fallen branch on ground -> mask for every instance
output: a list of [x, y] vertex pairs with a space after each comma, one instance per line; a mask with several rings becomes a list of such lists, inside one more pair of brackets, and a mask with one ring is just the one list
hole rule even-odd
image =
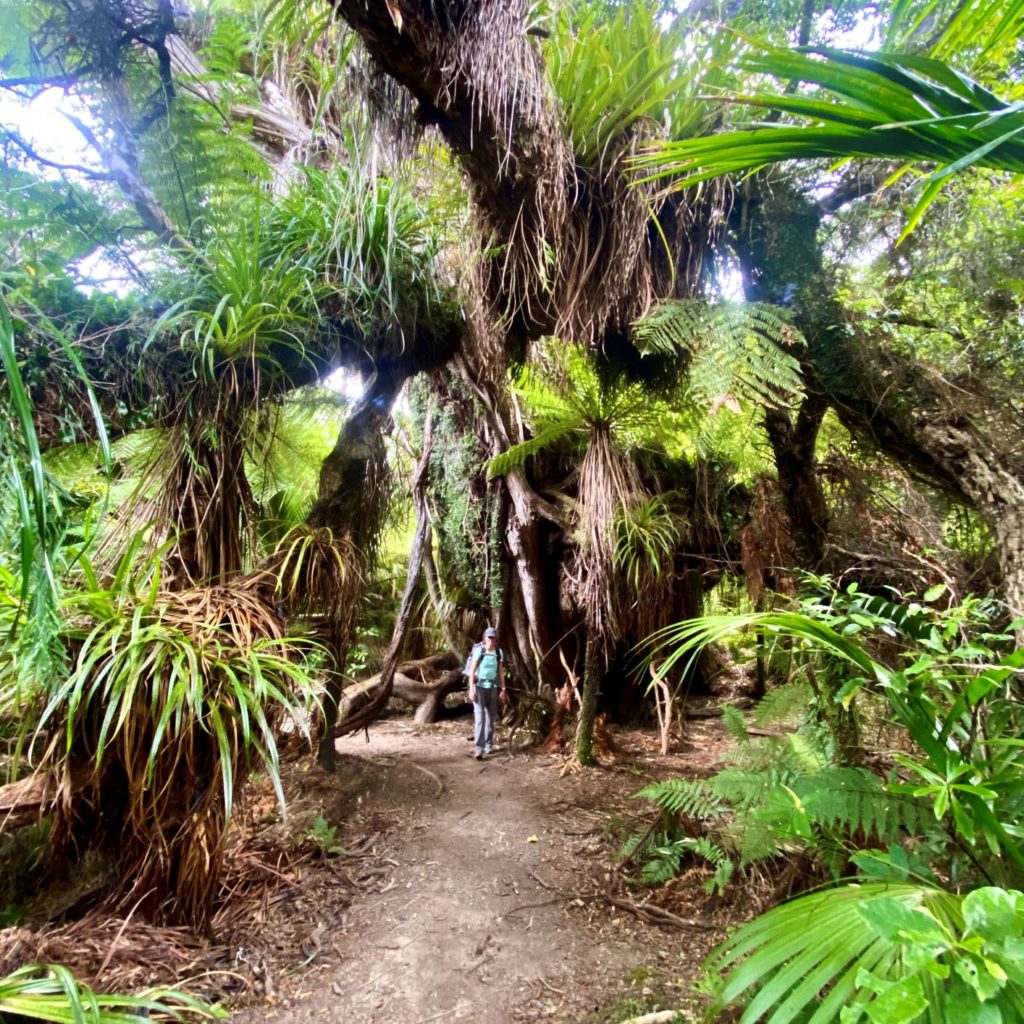
[[606, 897], [613, 905], [634, 914], [646, 923], [707, 931], [716, 931], [717, 927], [713, 925], [691, 919], [684, 919], [658, 906], [647, 903], [636, 903], [609, 895]]

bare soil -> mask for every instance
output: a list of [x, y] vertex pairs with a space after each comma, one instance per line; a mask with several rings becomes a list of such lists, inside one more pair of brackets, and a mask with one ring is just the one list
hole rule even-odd
[[[692, 991], [699, 963], [733, 921], [749, 912], [707, 897], [700, 885], [707, 873], [697, 868], [667, 892], [673, 914], [694, 921], [693, 927], [656, 927], [608, 898], [640, 904], [650, 897], [627, 888], [616, 865], [624, 836], [650, 819], [650, 807], [630, 796], [653, 778], [705, 775], [716, 766], [729, 742], [715, 719], [690, 724], [684, 749], [666, 758], [657, 755], [654, 737], [638, 732], [615, 735], [617, 753], [607, 755], [601, 768], [569, 774], [561, 757], [498, 748], [484, 763], [474, 760], [466, 720], [414, 727], [408, 719], [391, 719], [338, 743], [340, 769], [333, 776], [304, 765], [305, 812], [339, 824], [337, 834], [313, 829], [323, 851], [315, 858], [317, 885], [295, 887], [288, 906], [267, 907], [263, 935], [232, 951], [239, 970], [245, 963], [263, 984], [232, 1013], [232, 1020], [254, 1024], [331, 1021], [359, 1024], [422, 1024], [453, 1021], [499, 1024], [533, 1021], [611, 1024], [658, 1009], [681, 1008], [680, 1020], [697, 1020], [699, 1001]], [[267, 946], [299, 916], [307, 923], [300, 956], [283, 965]]]

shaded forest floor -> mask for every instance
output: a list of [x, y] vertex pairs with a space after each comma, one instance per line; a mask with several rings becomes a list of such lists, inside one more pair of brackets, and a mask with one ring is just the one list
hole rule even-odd
[[[427, 1021], [473, 1021], [479, 1024], [534, 1021], [615, 1023], [641, 1013], [695, 1004], [692, 988], [699, 962], [739, 914], [731, 903], [709, 898], [700, 886], [709, 873], [698, 868], [659, 894], [657, 901], [678, 917], [694, 919], [694, 927], [656, 926], [614, 902], [644, 902], [645, 895], [627, 890], [620, 873], [613, 870], [628, 831], [652, 819], [651, 806], [630, 796], [652, 778], [707, 775], [730, 743], [718, 720], [692, 722], [681, 751], [665, 758], [656, 755], [652, 735], [636, 732], [617, 735], [618, 754], [605, 757], [602, 769], [562, 775], [562, 758], [499, 747], [485, 763], [473, 759], [468, 720], [414, 727], [408, 720], [392, 719], [372, 727], [368, 743], [362, 735], [339, 742], [340, 770], [332, 777], [307, 767], [300, 800], [308, 819], [316, 805], [326, 821], [342, 822], [334, 839], [344, 849], [322, 859], [319, 872], [332, 872], [339, 884], [316, 897], [313, 906], [293, 906], [292, 913], [316, 926], [301, 945], [306, 954], [301, 971], [287, 960], [288, 930], [272, 911], [263, 926], [264, 985], [261, 997], [233, 1013], [232, 1020], [283, 1024], [294, 1020], [344, 1021], [352, 1024], [426, 1024]], [[282, 949], [267, 948], [265, 940], [281, 936]], [[294, 902], [307, 905], [308, 891]]]
[[0, 975], [28, 962], [60, 962], [102, 991], [127, 992], [151, 985], [173, 985], [225, 1004], [233, 1021], [256, 1024], [317, 1020], [357, 1024], [424, 1024], [428, 1022], [613, 1024], [660, 1009], [681, 1008], [680, 1020], [697, 1019], [700, 1001], [693, 991], [700, 963], [729, 926], [759, 911], [763, 894], [738, 879], [723, 897], [711, 897], [702, 889], [711, 869], [697, 865], [656, 893], [628, 883], [638, 867], [622, 861], [623, 842], [655, 820], [654, 806], [631, 796], [653, 779], [705, 776], [716, 770], [732, 742], [717, 717], [688, 721], [685, 738], [668, 757], [659, 756], [654, 734], [637, 730], [614, 733], [616, 751], [603, 753], [601, 768], [567, 774], [563, 757], [507, 747], [500, 729], [495, 752], [483, 763], [472, 759], [471, 718], [423, 726], [393, 715], [361, 735], [338, 742], [338, 771], [326, 774], [305, 755], [289, 760], [282, 773], [289, 811], [284, 819], [268, 779], [256, 781], [232, 827], [219, 901], [207, 938], [181, 928], [159, 928], [103, 910], [104, 869], [84, 864], [66, 885], [48, 888], [29, 901], [16, 925], [0, 928]]

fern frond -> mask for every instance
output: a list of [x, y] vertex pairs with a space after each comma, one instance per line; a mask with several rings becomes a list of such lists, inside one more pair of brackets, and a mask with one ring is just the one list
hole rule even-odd
[[748, 769], [733, 767], [723, 769], [705, 783], [715, 796], [735, 809], [746, 809], [764, 801], [768, 794], [780, 786], [790, 785], [800, 775], [797, 771], [784, 765], [772, 765], [768, 768]]
[[697, 856], [708, 862], [714, 869], [714, 874], [704, 885], [704, 890], [710, 893], [724, 890], [731, 879], [736, 866], [735, 860], [719, 845], [706, 836], [681, 840], [680, 845]]
[[251, 40], [248, 30], [240, 19], [228, 16], [221, 16], [216, 19], [209, 37], [199, 52], [210, 78], [220, 81], [228, 80], [239, 74], [244, 59], [251, 51]]
[[620, 851], [620, 857], [623, 861], [630, 860], [642, 860], [650, 856], [653, 850], [672, 841], [667, 833], [662, 829], [653, 830], [647, 829], [641, 832], [632, 833], [625, 841]]
[[786, 350], [802, 339], [780, 309], [761, 303], [723, 303], [714, 305], [698, 300], [673, 300], [661, 303], [645, 317], [631, 325], [634, 339], [641, 351], [672, 353], [682, 351], [690, 355], [689, 398], [713, 412], [723, 405], [735, 408], [740, 400], [771, 407], [790, 406], [802, 392], [802, 380], [798, 361]]
[[741, 711], [733, 705], [727, 704], [722, 707], [722, 719], [724, 727], [731, 737], [741, 744], [747, 743], [749, 739], [747, 731], [747, 722]]
[[738, 856], [741, 869], [755, 863], [776, 857], [783, 853], [783, 844], [795, 837], [791, 834], [780, 830], [770, 822], [758, 816], [751, 815], [735, 821], [735, 831]]
[[840, 829], [848, 833], [859, 832], [885, 842], [898, 838], [901, 832], [916, 832], [925, 824], [926, 807], [918, 801], [888, 792], [880, 778], [862, 768], [832, 766], [794, 781], [792, 786], [817, 825]]
[[686, 851], [685, 840], [677, 840], [664, 845], [653, 848], [649, 852], [650, 859], [645, 862], [641, 869], [640, 881], [650, 884], [660, 885], [666, 883], [679, 874], [682, 858]]
[[819, 773], [829, 765], [829, 759], [820, 742], [821, 736], [812, 730], [804, 732], [793, 734], [788, 738], [789, 747], [795, 762], [803, 772], [809, 775]]
[[572, 425], [563, 423], [542, 430], [534, 437], [512, 446], [491, 459], [487, 464], [488, 479], [503, 476], [515, 469], [522, 468], [529, 457], [563, 439], [572, 432]]
[[769, 691], [759, 703], [753, 714], [754, 723], [762, 728], [774, 725], [795, 723], [801, 721], [813, 707], [813, 694], [809, 685], [803, 681], [781, 684]]
[[634, 796], [652, 801], [663, 811], [672, 815], [707, 820], [719, 817], [728, 807], [718, 794], [712, 792], [706, 782], [698, 780], [670, 779], [653, 783], [637, 792]]

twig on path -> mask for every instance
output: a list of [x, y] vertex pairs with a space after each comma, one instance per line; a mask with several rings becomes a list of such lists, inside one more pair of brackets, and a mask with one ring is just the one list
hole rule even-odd
[[503, 917], [528, 909], [534, 909], [556, 904], [575, 901], [594, 900], [604, 898], [602, 894], [594, 894], [590, 895], [578, 894], [568, 894], [562, 896], [539, 902], [522, 904], [503, 913]]
[[465, 975], [468, 977], [481, 967], [491, 962], [495, 959], [494, 955], [486, 955], [480, 958], [477, 963], [464, 970]]
[[435, 781], [438, 787], [437, 797], [439, 797], [445, 792], [446, 786], [439, 776], [435, 773], [415, 762], [410, 760], [408, 763]]
[[348, 994], [350, 995], [363, 989], [376, 982], [388, 974], [394, 971], [398, 964], [396, 964], [379, 973], [379, 974], [353, 989], [348, 989]]
[[659, 1011], [634, 1017], [620, 1023], [622, 1024], [669, 1024], [681, 1018], [682, 1014], [681, 1010], [667, 1010], [665, 1011]]
[[549, 983], [542, 977], [538, 975], [536, 980], [543, 986], [552, 992], [561, 996], [565, 995], [564, 990], [559, 989]]
[[716, 926], [691, 919], [684, 919], [658, 906], [647, 903], [635, 903], [606, 894], [606, 898], [615, 906], [634, 914], [642, 920], [652, 924], [669, 925], [679, 928], [688, 928], [706, 931], [714, 931], [718, 930]]
[[455, 1012], [455, 1008], [446, 1010], [426, 1018], [422, 1018], [415, 1024], [429, 1024], [429, 1022], [434, 1021], [451, 1014]]
[[529, 876], [545, 889], [549, 891], [558, 891], [557, 887], [549, 884], [539, 877], [536, 872], [530, 871]]

